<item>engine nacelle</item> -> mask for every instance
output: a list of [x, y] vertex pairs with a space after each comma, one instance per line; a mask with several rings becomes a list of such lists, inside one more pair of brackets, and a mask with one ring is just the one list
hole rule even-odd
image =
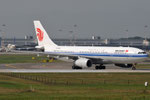
[[130, 64], [114, 64], [117, 66], [124, 68], [130, 68], [134, 65]]
[[84, 58], [80, 58], [78, 59], [74, 62], [75, 66], [78, 66], [84, 68], [91, 67], [92, 65], [92, 61], [88, 59]]

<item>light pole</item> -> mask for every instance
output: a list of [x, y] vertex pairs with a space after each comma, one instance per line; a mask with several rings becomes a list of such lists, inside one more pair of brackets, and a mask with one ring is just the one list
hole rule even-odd
[[74, 44], [75, 46], [76, 39], [77, 29], [77, 25], [75, 24], [73, 25], [74, 29], [73, 38]]
[[70, 41], [70, 45], [73, 45], [73, 31], [69, 31], [69, 32], [71, 36]]

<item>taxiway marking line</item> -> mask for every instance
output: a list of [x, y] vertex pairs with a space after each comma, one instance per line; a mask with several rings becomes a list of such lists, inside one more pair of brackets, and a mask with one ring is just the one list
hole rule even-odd
[[14, 66], [9, 64], [5, 64], [6, 67], [13, 68], [17, 69], [18, 68]]

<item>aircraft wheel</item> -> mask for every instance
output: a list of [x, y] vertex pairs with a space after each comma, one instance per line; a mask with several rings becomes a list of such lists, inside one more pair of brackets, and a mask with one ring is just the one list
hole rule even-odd
[[98, 70], [99, 68], [99, 66], [95, 66], [95, 69]]
[[106, 67], [104, 66], [102, 66], [102, 69], [106, 69]]
[[75, 69], [77, 67], [73, 66], [72, 65], [72, 69]]
[[132, 70], [136, 70], [136, 67], [132, 67]]

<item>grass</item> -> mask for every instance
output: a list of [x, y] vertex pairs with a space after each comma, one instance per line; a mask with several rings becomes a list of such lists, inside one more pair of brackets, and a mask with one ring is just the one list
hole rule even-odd
[[32, 54], [23, 54], [25, 55], [21, 54], [12, 54], [14, 55], [10, 54], [1, 54], [0, 57], [0, 64], [4, 64], [8, 63], [6, 64], [13, 63], [35, 63], [44, 62], [42, 61], [47, 62], [45, 61], [49, 59], [45, 56], [43, 56], [37, 57], [36, 55]]
[[[150, 98], [150, 90], [149, 86], [145, 91], [144, 82], [146, 81], [150, 82], [150, 73], [140, 74], [142, 73], [132, 73], [134, 74], [128, 73], [124, 74], [114, 73], [116, 74], [98, 73], [48, 73], [44, 74], [36, 73], [24, 73], [2, 74], [1, 72], [0, 77], [0, 100], [53, 100], [104, 100], [149, 100]], [[39, 80], [34, 79], [39, 77]], [[20, 77], [23, 75], [24, 79]], [[33, 89], [33, 91], [30, 90]]]

